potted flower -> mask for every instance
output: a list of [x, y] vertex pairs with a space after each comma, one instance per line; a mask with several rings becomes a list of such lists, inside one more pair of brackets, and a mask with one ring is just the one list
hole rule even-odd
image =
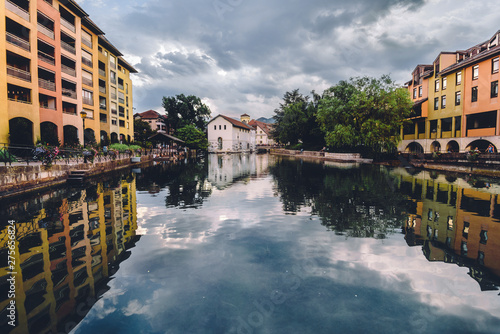
[[34, 160], [41, 161], [43, 166], [47, 168], [51, 167], [53, 163], [53, 160], [56, 159], [59, 154], [59, 148], [57, 147], [52, 147], [48, 145], [44, 145], [40, 143], [41, 144], [37, 144], [37, 145], [33, 151], [33, 156]]

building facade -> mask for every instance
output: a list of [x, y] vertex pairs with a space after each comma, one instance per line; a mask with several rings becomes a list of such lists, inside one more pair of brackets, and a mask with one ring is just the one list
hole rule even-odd
[[406, 85], [414, 102], [414, 106], [410, 124], [401, 131], [402, 141], [399, 146], [399, 151], [412, 152], [462, 152], [477, 148], [483, 152], [491, 143], [495, 148], [495, 153], [500, 144], [500, 102], [498, 98], [499, 61], [500, 53], [500, 30], [489, 40], [465, 50], [460, 50], [453, 52], [441, 52], [431, 65], [418, 65], [412, 75], [412, 79]]
[[[53, 144], [59, 143], [67, 145], [91, 141], [109, 141], [113, 142], [133, 140], [132, 91], [131, 73], [138, 72], [122, 58], [122, 54], [103, 36], [104, 32], [91, 20], [86, 12], [73, 0], [62, 1], [54, 0], [7, 0], [0, 5], [0, 12], [3, 18], [0, 25], [4, 37], [0, 38], [0, 58], [7, 67], [0, 75], [0, 88], [4, 93], [0, 94], [0, 143], [15, 145], [32, 145], [39, 140]], [[85, 136], [83, 127], [85, 122]]]
[[134, 119], [141, 120], [149, 124], [152, 130], [156, 130], [157, 132], [162, 133], [171, 134], [171, 131], [168, 125], [167, 117], [153, 110], [149, 110], [144, 112], [140, 113], [134, 115]]
[[256, 134], [256, 140], [255, 138], [256, 145], [271, 146], [276, 144], [276, 142], [272, 139], [271, 134], [272, 127], [273, 125], [259, 121], [255, 120], [249, 121], [249, 125], [255, 128]]
[[241, 121], [222, 115], [218, 115], [208, 123], [207, 130], [209, 145], [209, 152], [215, 153], [230, 152], [247, 152], [253, 150], [255, 147], [255, 129]]

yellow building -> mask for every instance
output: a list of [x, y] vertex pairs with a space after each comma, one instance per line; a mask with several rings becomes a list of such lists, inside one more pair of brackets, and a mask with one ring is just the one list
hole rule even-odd
[[98, 141], [108, 138], [115, 142], [122, 141], [133, 141], [133, 120], [130, 116], [132, 108], [132, 82], [129, 74], [138, 72], [122, 58], [122, 54], [103, 36], [104, 32], [91, 20], [86, 12], [73, 0], [62, 1], [52, 0], [37, 1], [19, 0], [6, 0], [0, 4], [0, 8], [3, 18], [0, 24], [4, 38], [0, 39], [1, 52], [0, 58], [7, 66], [7, 71], [0, 74], [0, 87], [5, 93], [0, 95], [0, 143], [15, 145], [31, 145], [39, 140], [53, 144], [60, 143], [68, 145], [85, 142]]

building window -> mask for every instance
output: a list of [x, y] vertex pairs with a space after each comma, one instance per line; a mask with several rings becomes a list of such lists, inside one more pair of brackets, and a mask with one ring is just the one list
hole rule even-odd
[[442, 109], [446, 108], [446, 95], [445, 95], [441, 97], [441, 107]]
[[461, 72], [457, 72], [459, 73], [456, 73], [456, 85], [461, 85], [462, 81], [462, 76]]
[[492, 59], [492, 73], [498, 73], [499, 69], [499, 57]]
[[226, 130], [226, 125], [224, 125], [224, 130]]
[[437, 96], [434, 100], [434, 110], [438, 110], [439, 108], [439, 99]]
[[478, 87], [476, 86], [477, 87], [472, 87], [471, 102], [477, 102], [478, 98]]
[[442, 78], [442, 88], [444, 91], [447, 87], [447, 78]]
[[457, 91], [455, 94], [455, 105], [457, 105], [457, 106], [461, 104], [461, 91]]
[[214, 130], [217, 130], [217, 126], [215, 124], [214, 126]]
[[472, 73], [473, 78], [471, 79], [475, 80], [478, 79], [479, 75], [479, 65], [475, 65], [473, 68], [473, 75]]
[[435, 92], [438, 92], [440, 88], [440, 80], [436, 80], [435, 83]]
[[495, 98], [498, 97], [498, 81], [493, 81], [491, 84], [491, 98]]
[[220, 126], [219, 124], [219, 130], [223, 129], [222, 128], [221, 124]]
[[414, 88], [413, 91], [413, 99], [416, 99], [417, 97], [417, 88]]
[[421, 85], [419, 88], [419, 97], [422, 97], [423, 93], [423, 88]]

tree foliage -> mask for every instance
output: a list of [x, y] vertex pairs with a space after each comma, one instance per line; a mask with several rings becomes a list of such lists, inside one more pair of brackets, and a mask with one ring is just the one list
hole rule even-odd
[[286, 92], [283, 99], [283, 103], [281, 103], [279, 108], [275, 109], [275, 116], [274, 114], [275, 126], [272, 135], [275, 140], [281, 143], [294, 145], [300, 142], [307, 146], [322, 146], [323, 142], [323, 134], [316, 120], [316, 115], [319, 102], [321, 97], [313, 91], [313, 99], [311, 102], [309, 96], [305, 96], [300, 93], [298, 88], [290, 92]]
[[155, 134], [156, 130], [153, 131], [148, 123], [140, 119], [136, 119], [135, 121], [134, 119], [134, 138], [136, 142], [144, 143], [148, 141], [148, 138]]
[[202, 103], [201, 99], [193, 95], [186, 96], [182, 94], [174, 96], [163, 97], [163, 106], [167, 114], [168, 121], [171, 127], [175, 129], [179, 129], [191, 124], [200, 130], [205, 131], [211, 112], [208, 106]]
[[209, 144], [207, 137], [204, 132], [201, 131], [191, 124], [184, 127], [176, 131], [176, 135], [179, 139], [183, 140], [188, 147], [194, 149], [207, 150]]
[[356, 147], [363, 146], [368, 148], [374, 152], [389, 151], [395, 150], [400, 139], [400, 129], [410, 114], [412, 107], [412, 102], [407, 91], [403, 88], [396, 86], [389, 76], [385, 75], [378, 79], [368, 77], [352, 78], [348, 81], [341, 81], [336, 85], [326, 90], [319, 104], [317, 119], [326, 135], [325, 139], [328, 145], [334, 147]]

